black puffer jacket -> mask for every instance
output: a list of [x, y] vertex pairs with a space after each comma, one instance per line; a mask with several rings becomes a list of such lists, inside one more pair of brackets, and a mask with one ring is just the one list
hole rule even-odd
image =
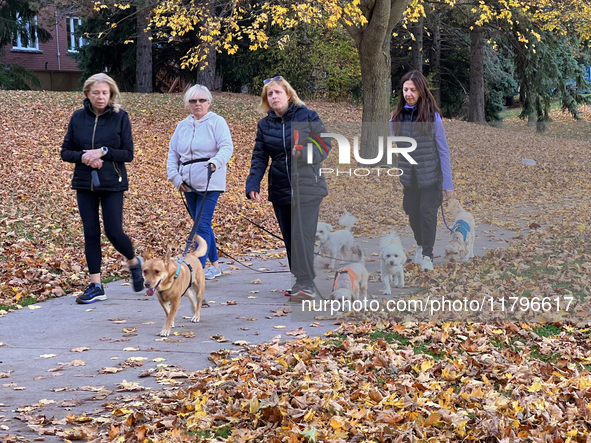
[[[101, 115], [97, 116], [91, 109], [89, 99], [84, 99], [84, 108], [75, 111], [70, 121], [61, 150], [61, 157], [64, 161], [76, 164], [72, 181], [72, 190], [124, 191], [128, 189], [128, 182], [125, 162], [133, 161], [133, 144], [130, 121], [126, 112], [122, 110], [115, 112], [109, 105]], [[100, 182], [100, 187], [93, 187], [91, 174], [92, 168], [82, 162], [83, 150], [98, 149], [104, 146], [108, 147], [108, 153], [102, 157], [103, 165], [98, 171]]]
[[308, 146], [310, 142], [308, 137], [318, 140], [310, 134], [312, 133], [318, 136], [326, 130], [317, 113], [308, 109], [304, 106], [296, 106], [293, 102], [282, 117], [277, 116], [273, 110], [269, 111], [267, 116], [258, 122], [256, 141], [252, 156], [250, 172], [246, 182], [246, 194], [248, 198], [251, 191], [260, 192], [260, 183], [266, 170], [271, 157], [271, 163], [268, 178], [269, 201], [282, 205], [289, 205], [293, 196], [291, 184], [292, 176], [292, 157], [291, 152], [294, 145], [292, 141], [292, 129], [297, 129], [299, 133], [299, 144], [303, 145], [302, 156], [297, 162], [297, 166], [300, 203], [304, 203], [319, 200], [328, 195], [325, 179], [319, 174], [320, 164], [327, 156], [331, 148], [330, 139], [322, 139], [324, 146], [313, 144], [313, 153], [312, 164], [308, 164]]

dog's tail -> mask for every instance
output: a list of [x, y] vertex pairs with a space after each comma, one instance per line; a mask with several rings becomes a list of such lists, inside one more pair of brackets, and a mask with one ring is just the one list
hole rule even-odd
[[352, 254], [359, 256], [359, 263], [365, 265], [365, 255], [364, 251], [362, 247], [356, 243], [351, 247], [351, 250]]
[[345, 227], [349, 232], [354, 225], [357, 220], [357, 218], [351, 214], [347, 212], [339, 219], [339, 223], [340, 225]]
[[392, 230], [391, 232], [382, 239], [380, 243], [380, 247], [383, 248], [388, 245], [393, 244], [401, 244], [400, 238], [398, 234], [397, 234], [395, 230]]
[[205, 240], [200, 236], [196, 234], [195, 234], [194, 238], [194, 242], [198, 243], [198, 247], [194, 252], [194, 253], [197, 257], [201, 257], [206, 255], [208, 250], [208, 246]]

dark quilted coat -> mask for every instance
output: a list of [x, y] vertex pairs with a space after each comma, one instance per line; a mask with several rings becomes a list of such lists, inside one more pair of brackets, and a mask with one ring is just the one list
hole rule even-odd
[[[293, 194], [291, 184], [293, 175], [295, 179], [296, 170], [292, 170], [292, 123], [299, 123], [293, 127], [300, 128], [299, 144], [303, 145], [302, 156], [297, 162], [297, 182], [299, 189], [300, 203], [309, 202], [322, 199], [328, 194], [324, 178], [319, 172], [321, 161], [325, 159], [331, 147], [329, 139], [323, 139], [326, 151], [308, 143], [308, 133], [319, 135], [326, 130], [317, 113], [308, 109], [304, 106], [297, 106], [292, 104], [282, 117], [277, 116], [273, 110], [269, 111], [267, 116], [258, 122], [256, 141], [252, 156], [250, 172], [246, 182], [246, 196], [252, 191], [260, 192], [260, 184], [271, 158], [268, 180], [269, 201], [282, 205], [290, 205]], [[309, 145], [313, 151], [313, 160], [311, 165], [307, 163]], [[306, 132], [300, 129], [305, 126]]]

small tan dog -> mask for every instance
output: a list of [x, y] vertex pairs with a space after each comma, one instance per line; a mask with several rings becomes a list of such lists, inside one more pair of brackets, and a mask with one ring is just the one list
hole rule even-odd
[[159, 301], [166, 314], [166, 321], [159, 336], [167, 337], [174, 326], [174, 320], [180, 305], [181, 297], [186, 294], [190, 301], [193, 314], [190, 322], [199, 322], [202, 305], [205, 301], [204, 296], [205, 279], [203, 267], [198, 259], [207, 253], [207, 242], [201, 237], [196, 234], [197, 249], [178, 261], [172, 260], [169, 248], [164, 259], [150, 259], [144, 255], [143, 272], [147, 296], [151, 296], [156, 293]]
[[360, 296], [367, 297], [369, 275], [365, 265], [365, 254], [362, 248], [355, 243], [351, 248], [351, 253], [359, 256], [359, 262], [353, 263], [341, 268], [336, 271], [335, 280], [331, 297], [332, 300], [348, 300], [351, 302], [359, 300]]
[[474, 257], [475, 223], [473, 215], [463, 209], [461, 205], [457, 199], [451, 199], [448, 204], [447, 212], [454, 217], [454, 224], [452, 228], [452, 239], [445, 248], [445, 258], [448, 258], [451, 262], [460, 261], [465, 261]]

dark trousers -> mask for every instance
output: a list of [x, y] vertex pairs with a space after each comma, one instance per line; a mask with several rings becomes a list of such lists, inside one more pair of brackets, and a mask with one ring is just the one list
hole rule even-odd
[[413, 174], [411, 178], [411, 187], [404, 187], [403, 207], [406, 214], [408, 215], [411, 228], [418, 246], [422, 246], [422, 255], [430, 257], [433, 261], [433, 248], [436, 236], [438, 210], [443, 200], [442, 184], [437, 183], [427, 188], [419, 188], [413, 170]]
[[99, 203], [102, 208], [103, 222], [106, 236], [116, 249], [129, 260], [134, 259], [134, 252], [131, 240], [123, 231], [123, 201], [124, 191], [113, 192], [105, 191], [91, 191], [77, 190], [77, 199], [79, 210], [83, 225], [85, 244], [85, 252], [89, 273], [94, 274], [100, 273], [102, 257], [101, 246], [101, 230], [99, 216]]
[[[199, 259], [204, 269], [208, 257], [211, 263], [218, 261], [217, 246], [212, 226], [212, 219], [220, 193], [219, 191], [208, 191], [203, 205], [203, 209], [199, 220], [196, 232], [199, 235], [206, 241], [208, 248], [207, 254]], [[185, 194], [187, 201], [187, 205], [192, 219], [194, 220], [201, 206], [205, 192], [189, 192]]]
[[296, 280], [296, 284], [312, 286], [315, 277], [314, 266], [314, 251], [315, 237], [317, 226], [321, 199], [316, 202], [304, 203], [292, 209], [292, 205], [281, 205], [273, 204], [274, 211], [279, 224], [280, 228], [286, 247], [290, 269]]

